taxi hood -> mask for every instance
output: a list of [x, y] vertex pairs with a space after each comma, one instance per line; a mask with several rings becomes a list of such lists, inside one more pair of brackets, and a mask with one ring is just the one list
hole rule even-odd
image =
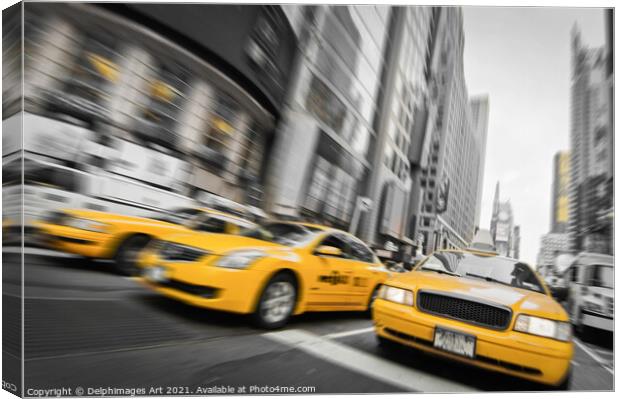
[[254, 238], [237, 235], [202, 232], [193, 232], [185, 234], [178, 234], [164, 237], [163, 240], [166, 241], [202, 249], [216, 255], [220, 255], [237, 250], [260, 250], [272, 252], [275, 251], [291, 251], [291, 247], [289, 247], [279, 244]]
[[416, 293], [420, 290], [427, 290], [439, 293], [451, 294], [466, 298], [471, 298], [486, 303], [506, 306], [512, 309], [513, 313], [525, 313], [530, 315], [564, 321], [568, 320], [568, 316], [560, 304], [547, 294], [486, 281], [480, 279], [459, 277], [424, 271], [414, 271], [398, 275], [388, 280], [385, 284], [412, 290]]

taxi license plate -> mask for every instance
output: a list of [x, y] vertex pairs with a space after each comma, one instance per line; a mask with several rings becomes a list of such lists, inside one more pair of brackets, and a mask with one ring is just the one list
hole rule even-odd
[[156, 266], [154, 267], [150, 267], [145, 269], [143, 274], [146, 279], [153, 282], [157, 282], [159, 283], [167, 281], [166, 272], [165, 268], [160, 266]]
[[434, 347], [438, 348], [442, 350], [470, 358], [474, 358], [475, 354], [476, 337], [471, 335], [465, 334], [458, 332], [437, 327], [435, 330], [434, 339]]

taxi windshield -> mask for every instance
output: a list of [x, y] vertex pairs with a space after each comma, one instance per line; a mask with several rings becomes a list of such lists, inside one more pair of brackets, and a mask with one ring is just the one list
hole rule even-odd
[[171, 210], [167, 213], [163, 215], [158, 213], [153, 215], [153, 212], [144, 215], [144, 217], [149, 217], [153, 219], [183, 225], [187, 227], [191, 226], [194, 222], [195, 217], [202, 214], [202, 210], [198, 208], [175, 208]]
[[458, 277], [484, 280], [490, 282], [529, 290], [541, 293], [546, 293], [532, 269], [526, 264], [513, 259], [478, 255], [469, 253], [451, 252], [437, 252], [428, 258], [415, 269], [419, 271], [427, 271], [451, 275]]
[[312, 241], [321, 230], [315, 228], [289, 223], [268, 223], [242, 233], [241, 235], [265, 241], [273, 242], [279, 244], [294, 247], [300, 247]]

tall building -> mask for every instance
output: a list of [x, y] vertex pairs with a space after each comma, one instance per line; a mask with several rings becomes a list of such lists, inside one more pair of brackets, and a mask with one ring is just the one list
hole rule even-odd
[[471, 243], [475, 231], [477, 202], [481, 175], [480, 170], [483, 166], [483, 144], [474, 130], [472, 122], [471, 109], [464, 77], [463, 64], [464, 39], [462, 10], [457, 8], [439, 8], [436, 35], [434, 40], [430, 65], [430, 101], [437, 109], [429, 120], [431, 135], [428, 167], [421, 177], [424, 194], [419, 225], [426, 253], [438, 248], [466, 247]]
[[521, 258], [520, 257], [520, 240], [521, 242], [520, 226], [516, 225], [518, 226], [514, 226], [513, 232], [512, 243], [512, 250], [511, 257], [517, 259]]
[[391, 10], [389, 6], [339, 6], [319, 5], [285, 10], [299, 38], [298, 55], [294, 67], [287, 97], [278, 126], [267, 175], [266, 210], [281, 218], [304, 218], [348, 229], [362, 185], [370, 172], [371, 160], [369, 145], [377, 134], [373, 124], [379, 98]]
[[391, 14], [389, 40], [390, 44], [386, 49], [386, 64], [382, 79], [382, 94], [378, 106], [378, 113], [375, 120], [376, 136], [371, 138], [372, 164], [366, 186], [365, 194], [372, 202], [370, 209], [362, 218], [358, 234], [375, 248], [381, 249], [383, 254], [390, 247], [398, 246], [401, 255], [412, 255], [414, 242], [413, 237], [408, 229], [408, 209], [412, 193], [419, 187], [419, 180], [414, 180], [412, 170], [419, 161], [412, 155], [425, 151], [425, 131], [415, 127], [425, 124], [427, 97], [427, 65], [433, 19], [432, 7], [394, 7]]
[[486, 156], [486, 149], [488, 125], [489, 105], [489, 100], [487, 95], [477, 96], [470, 99], [471, 116], [473, 133], [476, 141], [476, 147], [480, 149], [480, 161], [478, 181], [478, 189], [476, 199], [475, 224], [479, 227], [480, 223], [482, 196], [483, 189], [484, 167]]
[[[113, 198], [114, 202], [161, 210], [179, 206], [180, 196], [206, 202], [211, 196], [260, 206], [265, 172], [264, 167], [285, 96], [297, 44], [294, 32], [280, 6], [239, 6], [228, 5], [120, 3], [33, 3], [24, 4], [24, 106], [24, 148], [30, 156], [67, 164], [105, 175], [108, 183], [93, 185], [91, 196]], [[85, 152], [86, 143], [96, 152]]]
[[551, 221], [550, 232], [555, 233], [566, 233], [568, 221], [570, 173], [570, 154], [566, 151], [555, 153], [553, 161], [553, 175], [552, 190], [551, 213]]
[[500, 185], [498, 180], [496, 183], [496, 185], [493, 199], [492, 214], [490, 225], [490, 231], [494, 241], [495, 240], [495, 236], [499, 212], [500, 196]]
[[565, 233], [558, 233], [550, 232], [541, 237], [540, 247], [537, 262], [537, 268], [542, 274], [547, 275], [555, 271], [555, 263], [558, 256], [569, 252], [569, 236]]
[[611, 82], [609, 67], [611, 53], [604, 48], [588, 48], [582, 44], [579, 30], [576, 25], [571, 32], [572, 44], [572, 63], [570, 161], [571, 179], [569, 193], [569, 223], [570, 249], [575, 252], [584, 251], [608, 253], [613, 251], [612, 233], [613, 223], [613, 128], [610, 115], [613, 111], [612, 100], [609, 94]]
[[[500, 201], [500, 189], [499, 182], [497, 182], [494, 197], [492, 214], [490, 228], [491, 235], [497, 252], [503, 256], [514, 256], [515, 244], [520, 247], [520, 228], [514, 226], [514, 217], [512, 207], [509, 201]], [[519, 251], [517, 247], [517, 256]], [[515, 238], [515, 233], [518, 238]]]

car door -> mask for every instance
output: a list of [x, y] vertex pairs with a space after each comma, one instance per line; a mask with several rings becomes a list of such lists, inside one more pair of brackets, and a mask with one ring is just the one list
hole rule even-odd
[[383, 269], [371, 250], [360, 240], [352, 236], [347, 236], [351, 269], [352, 270], [350, 290], [351, 290], [350, 300], [353, 306], [366, 306], [371, 295], [376, 286], [382, 282], [387, 275], [387, 271]]
[[[352, 267], [348, 253], [347, 242], [342, 234], [334, 233], [330, 233], [316, 244], [309, 255], [311, 264], [309, 265], [312, 271], [312, 279], [308, 284], [309, 288], [307, 306], [308, 310], [334, 310], [345, 309], [350, 306], [350, 291]], [[338, 248], [342, 251], [342, 255], [338, 256], [320, 255], [315, 252], [320, 246], [326, 246]]]

